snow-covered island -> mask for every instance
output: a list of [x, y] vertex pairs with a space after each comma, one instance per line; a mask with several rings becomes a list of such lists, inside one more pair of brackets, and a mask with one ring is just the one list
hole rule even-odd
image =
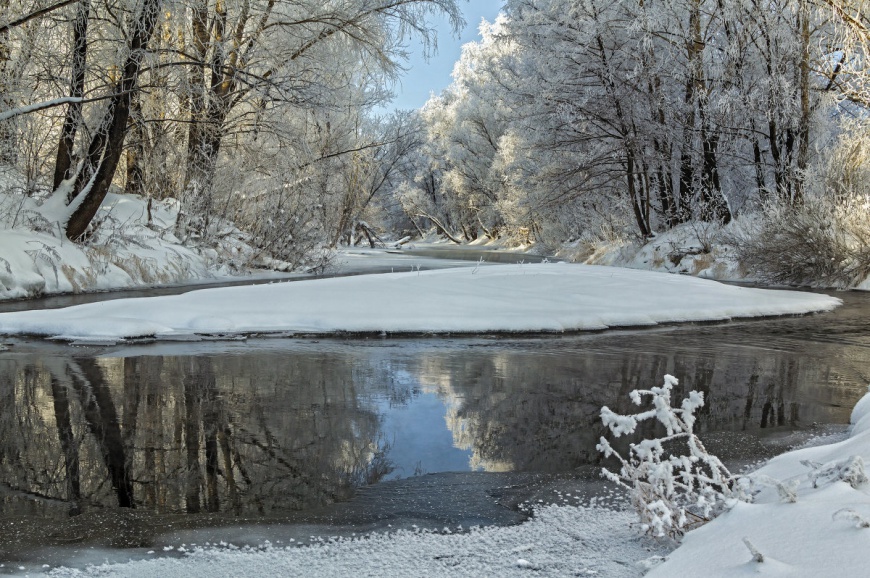
[[176, 296], [114, 300], [60, 309], [0, 314], [0, 334], [28, 334], [67, 340], [114, 341], [129, 338], [189, 339], [198, 335], [217, 336], [272, 333], [286, 334], [371, 333], [428, 333], [551, 332], [578, 331], [696, 321], [718, 321], [736, 318], [801, 314], [830, 310], [841, 304], [838, 298], [805, 292], [779, 291], [733, 286], [692, 277], [619, 268], [547, 263], [491, 266], [359, 276], [253, 286], [204, 289]]

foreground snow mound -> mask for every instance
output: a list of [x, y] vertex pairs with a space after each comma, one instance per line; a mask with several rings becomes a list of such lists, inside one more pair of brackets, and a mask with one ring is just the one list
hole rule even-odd
[[750, 477], [780, 480], [789, 489], [785, 500], [774, 487], [767, 488], [757, 495], [754, 504], [738, 502], [735, 507], [710, 523], [686, 535], [681, 547], [671, 554], [668, 561], [649, 574], [649, 578], [690, 576], [733, 577], [760, 575], [799, 577], [863, 577], [868, 575], [867, 547], [870, 542], [870, 491], [863, 465], [870, 462], [870, 393], [858, 403], [853, 413], [851, 437], [842, 442], [790, 452], [777, 457]]
[[269, 576], [305, 576], [311, 578], [327, 576], [382, 577], [426, 576], [431, 577], [482, 576], [517, 577], [540, 576], [604, 576], [615, 578], [641, 576], [644, 566], [643, 560], [653, 557], [661, 547], [638, 535], [630, 526], [634, 514], [595, 508], [564, 506], [549, 506], [538, 511], [535, 518], [519, 526], [507, 527], [474, 528], [469, 532], [459, 534], [401, 531], [390, 534], [372, 534], [361, 538], [332, 540], [310, 547], [235, 549], [231, 547], [198, 549], [182, 558], [165, 558], [88, 567], [84, 570], [62, 568], [53, 570], [50, 575], [57, 578], [88, 576], [162, 577]]
[[71, 340], [117, 340], [130, 337], [188, 338], [192, 335], [219, 335], [270, 332], [299, 333], [364, 332], [429, 333], [518, 332], [558, 332], [655, 325], [659, 323], [726, 320], [734, 318], [800, 314], [835, 309], [842, 301], [828, 296], [801, 292], [777, 291], [731, 286], [698, 278], [618, 268], [561, 264], [521, 264], [349, 277], [267, 285], [200, 290], [177, 296], [116, 300], [61, 309], [1, 314], [0, 334], [32, 334]]

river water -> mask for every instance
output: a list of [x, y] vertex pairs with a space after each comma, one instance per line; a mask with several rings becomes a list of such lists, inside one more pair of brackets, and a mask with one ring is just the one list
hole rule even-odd
[[707, 396], [698, 424], [710, 448], [736, 468], [780, 452], [815, 436], [823, 439], [843, 431], [852, 407], [870, 383], [870, 293], [837, 293], [846, 304], [833, 313], [804, 317], [561, 336], [404, 339], [271, 339], [90, 348], [6, 338], [0, 366], [0, 561], [27, 565], [37, 560], [67, 560], [91, 548], [114, 547], [140, 553], [188, 536], [255, 541], [418, 524], [428, 526], [517, 523], [525, 517], [520, 504], [529, 500], [552, 501], [566, 493], [608, 496], [596, 473], [601, 461], [594, 444], [605, 432], [597, 416], [602, 405], [629, 413], [629, 391], [660, 384], [666, 372], [680, 378], [679, 396], [694, 388]]

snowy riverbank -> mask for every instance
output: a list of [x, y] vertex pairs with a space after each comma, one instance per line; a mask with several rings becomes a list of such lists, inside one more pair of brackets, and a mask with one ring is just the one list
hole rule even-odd
[[[735, 507], [710, 523], [686, 535], [681, 546], [670, 555], [668, 561], [649, 574], [649, 578], [669, 578], [699, 575], [699, 564], [703, 564], [703, 575], [711, 577], [769, 576], [858, 578], [867, 575], [866, 547], [870, 534], [870, 488], [863, 465], [870, 460], [870, 393], [858, 402], [852, 414], [851, 437], [838, 443], [799, 450], [780, 455], [751, 475], [756, 478], [765, 476], [783, 483], [795, 495], [785, 500], [775, 486], [766, 488], [750, 503], [738, 502]], [[758, 556], [752, 554], [746, 542], [756, 549]]]
[[29, 334], [59, 339], [114, 342], [126, 338], [152, 337], [174, 339], [268, 333], [293, 334], [325, 334], [339, 332], [408, 333], [563, 332], [680, 322], [726, 320], [736, 318], [800, 314], [831, 310], [841, 303], [839, 299], [819, 294], [737, 287], [697, 278], [618, 268], [563, 264], [520, 264], [321, 279], [303, 282], [199, 290], [176, 296], [116, 300], [60, 309], [0, 314], [0, 334]]
[[[65, 293], [77, 293], [185, 283], [230, 276], [232, 255], [204, 254], [184, 245], [173, 233], [178, 214], [178, 204], [171, 200], [149, 204], [145, 198], [110, 193], [100, 211], [98, 226], [91, 243], [84, 245], [73, 243], [66, 239], [55, 222], [50, 201], [40, 204], [28, 197], [18, 198], [0, 192], [0, 299], [18, 299]], [[233, 251], [228, 241], [227, 250]]]

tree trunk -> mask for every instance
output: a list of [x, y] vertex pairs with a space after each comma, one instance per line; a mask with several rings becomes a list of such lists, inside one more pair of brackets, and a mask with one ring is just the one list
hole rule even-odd
[[83, 409], [83, 413], [89, 429], [97, 440], [103, 460], [108, 470], [113, 490], [116, 494], [119, 508], [135, 508], [133, 484], [129, 469], [129, 464], [122, 438], [121, 429], [117, 411], [99, 365], [92, 358], [83, 358], [77, 361], [82, 373], [73, 372], [73, 383], [79, 393]]
[[796, 173], [794, 177], [794, 190], [792, 202], [798, 204], [802, 202], [804, 194], [804, 183], [805, 175], [809, 162], [809, 126], [811, 117], [810, 86], [810, 13], [808, 0], [801, 0], [799, 12], [799, 27], [801, 54], [799, 65], [799, 91], [800, 113], [798, 131], [798, 139], [796, 165]]
[[81, 497], [80, 464], [78, 449], [71, 423], [71, 413], [68, 392], [66, 386], [60, 382], [58, 376], [52, 375], [51, 380], [52, 397], [57, 431], [64, 458], [64, 466], [66, 475], [67, 499], [70, 503], [69, 515], [74, 516], [81, 513]]
[[641, 235], [645, 238], [651, 236], [651, 232], [648, 221], [644, 217], [644, 213], [638, 195], [636, 184], [635, 167], [635, 163], [633, 154], [629, 152], [626, 164], [626, 176], [630, 200], [635, 218]]
[[692, 219], [692, 208], [695, 189], [694, 138], [696, 127], [696, 110], [699, 93], [703, 88], [700, 84], [702, 76], [702, 61], [703, 41], [700, 28], [700, 1], [696, 0], [692, 3], [689, 18], [689, 27], [690, 37], [686, 39], [688, 77], [686, 77], [684, 102], [686, 113], [683, 129], [683, 139], [680, 160], [680, 172], [679, 191], [680, 205], [679, 222], [686, 222]]
[[186, 170], [183, 188], [185, 195], [199, 191], [203, 187], [202, 182], [209, 173], [208, 169], [203, 166], [205, 154], [203, 150], [204, 142], [206, 99], [208, 89], [205, 77], [205, 61], [209, 43], [208, 16], [208, 5], [207, 0], [200, 0], [191, 7], [192, 50], [196, 63], [189, 75], [188, 80], [191, 90], [189, 97], [189, 113], [188, 142], [186, 162]]
[[201, 398], [199, 388], [199, 364], [196, 358], [192, 358], [190, 362], [183, 380], [185, 414], [184, 415], [184, 440], [186, 460], [186, 471], [185, 505], [187, 513], [199, 513], [201, 509], [201, 500], [202, 474], [200, 464], [200, 425], [201, 415], [200, 406]]
[[[206, 233], [212, 208], [213, 181], [223, 137], [224, 124], [232, 104], [231, 99], [236, 80], [226, 69], [227, 59], [226, 49], [227, 11], [223, 0], [216, 0], [213, 18], [209, 22], [207, 0], [199, 0], [193, 11], [192, 22], [195, 55], [201, 65], [196, 68], [194, 89], [191, 98], [190, 123], [183, 195], [189, 219], [202, 216], [202, 221], [195, 225], [187, 223], [201, 234]], [[249, 14], [244, 9], [236, 28], [235, 44], [230, 55], [230, 68], [236, 62], [240, 40]], [[210, 78], [207, 84], [204, 66], [210, 49], [211, 55], [209, 64]]]
[[134, 23], [129, 47], [130, 51], [125, 62], [121, 79], [117, 85], [100, 128], [92, 139], [84, 166], [77, 178], [72, 194], [75, 199], [80, 195], [84, 195], [67, 223], [66, 234], [69, 239], [75, 241], [83, 237], [108, 192], [121, 156], [129, 117], [132, 94], [136, 90], [143, 56], [159, 15], [162, 0], [144, 0], [144, 4]]
[[207, 357], [197, 357], [197, 371], [203, 410], [202, 414], [203, 432], [205, 456], [205, 482], [206, 486], [205, 509], [209, 512], [217, 512], [220, 508], [218, 477], [219, 471], [218, 435], [222, 428], [219, 417], [218, 398], [216, 387], [216, 380], [211, 359]]
[[[90, 0], [80, 0], [73, 29], [73, 45], [70, 96], [80, 98], [84, 96], [85, 76], [88, 44], [87, 39], [90, 5]], [[77, 130], [83, 121], [82, 116], [82, 102], [73, 102], [68, 105], [57, 150], [53, 184], [55, 190], [60, 186], [61, 182], [71, 177], [72, 173], [74, 143]]]
[[[676, 206], [674, 200], [673, 182], [670, 170], [668, 164], [670, 157], [669, 147], [661, 143], [658, 139], [654, 139], [653, 142], [656, 159], [658, 166], [653, 176], [654, 186], [658, 198], [661, 213], [664, 217], [666, 229], [672, 229], [678, 222], [678, 218]], [[663, 112], [660, 111], [660, 125], [664, 126]]]
[[752, 143], [753, 147], [753, 155], [757, 190], [760, 197], [763, 201], [767, 199], [768, 191], [766, 183], [762, 153], [758, 139], [754, 138]]
[[725, 224], [729, 223], [732, 217], [728, 204], [722, 191], [718, 170], [717, 152], [718, 146], [718, 136], [710, 132], [704, 110], [706, 103], [704, 98], [700, 103], [702, 130], [703, 167], [702, 190], [705, 220], [711, 220]]
[[[14, 108], [14, 101], [10, 95], [10, 61], [9, 29], [5, 29], [0, 32], [0, 112]], [[16, 157], [16, 137], [13, 123], [8, 121], [0, 121], [0, 162], [8, 164], [13, 163]], [[0, 0], [0, 13], [8, 15], [9, 0]]]
[[[139, 93], [135, 93], [131, 101], [130, 129], [132, 140], [126, 150], [126, 176], [125, 193], [132, 195], [143, 195], [145, 191], [145, 172], [143, 162], [145, 154], [145, 143], [146, 135], [143, 120]], [[150, 213], [148, 222], [151, 223]]]

